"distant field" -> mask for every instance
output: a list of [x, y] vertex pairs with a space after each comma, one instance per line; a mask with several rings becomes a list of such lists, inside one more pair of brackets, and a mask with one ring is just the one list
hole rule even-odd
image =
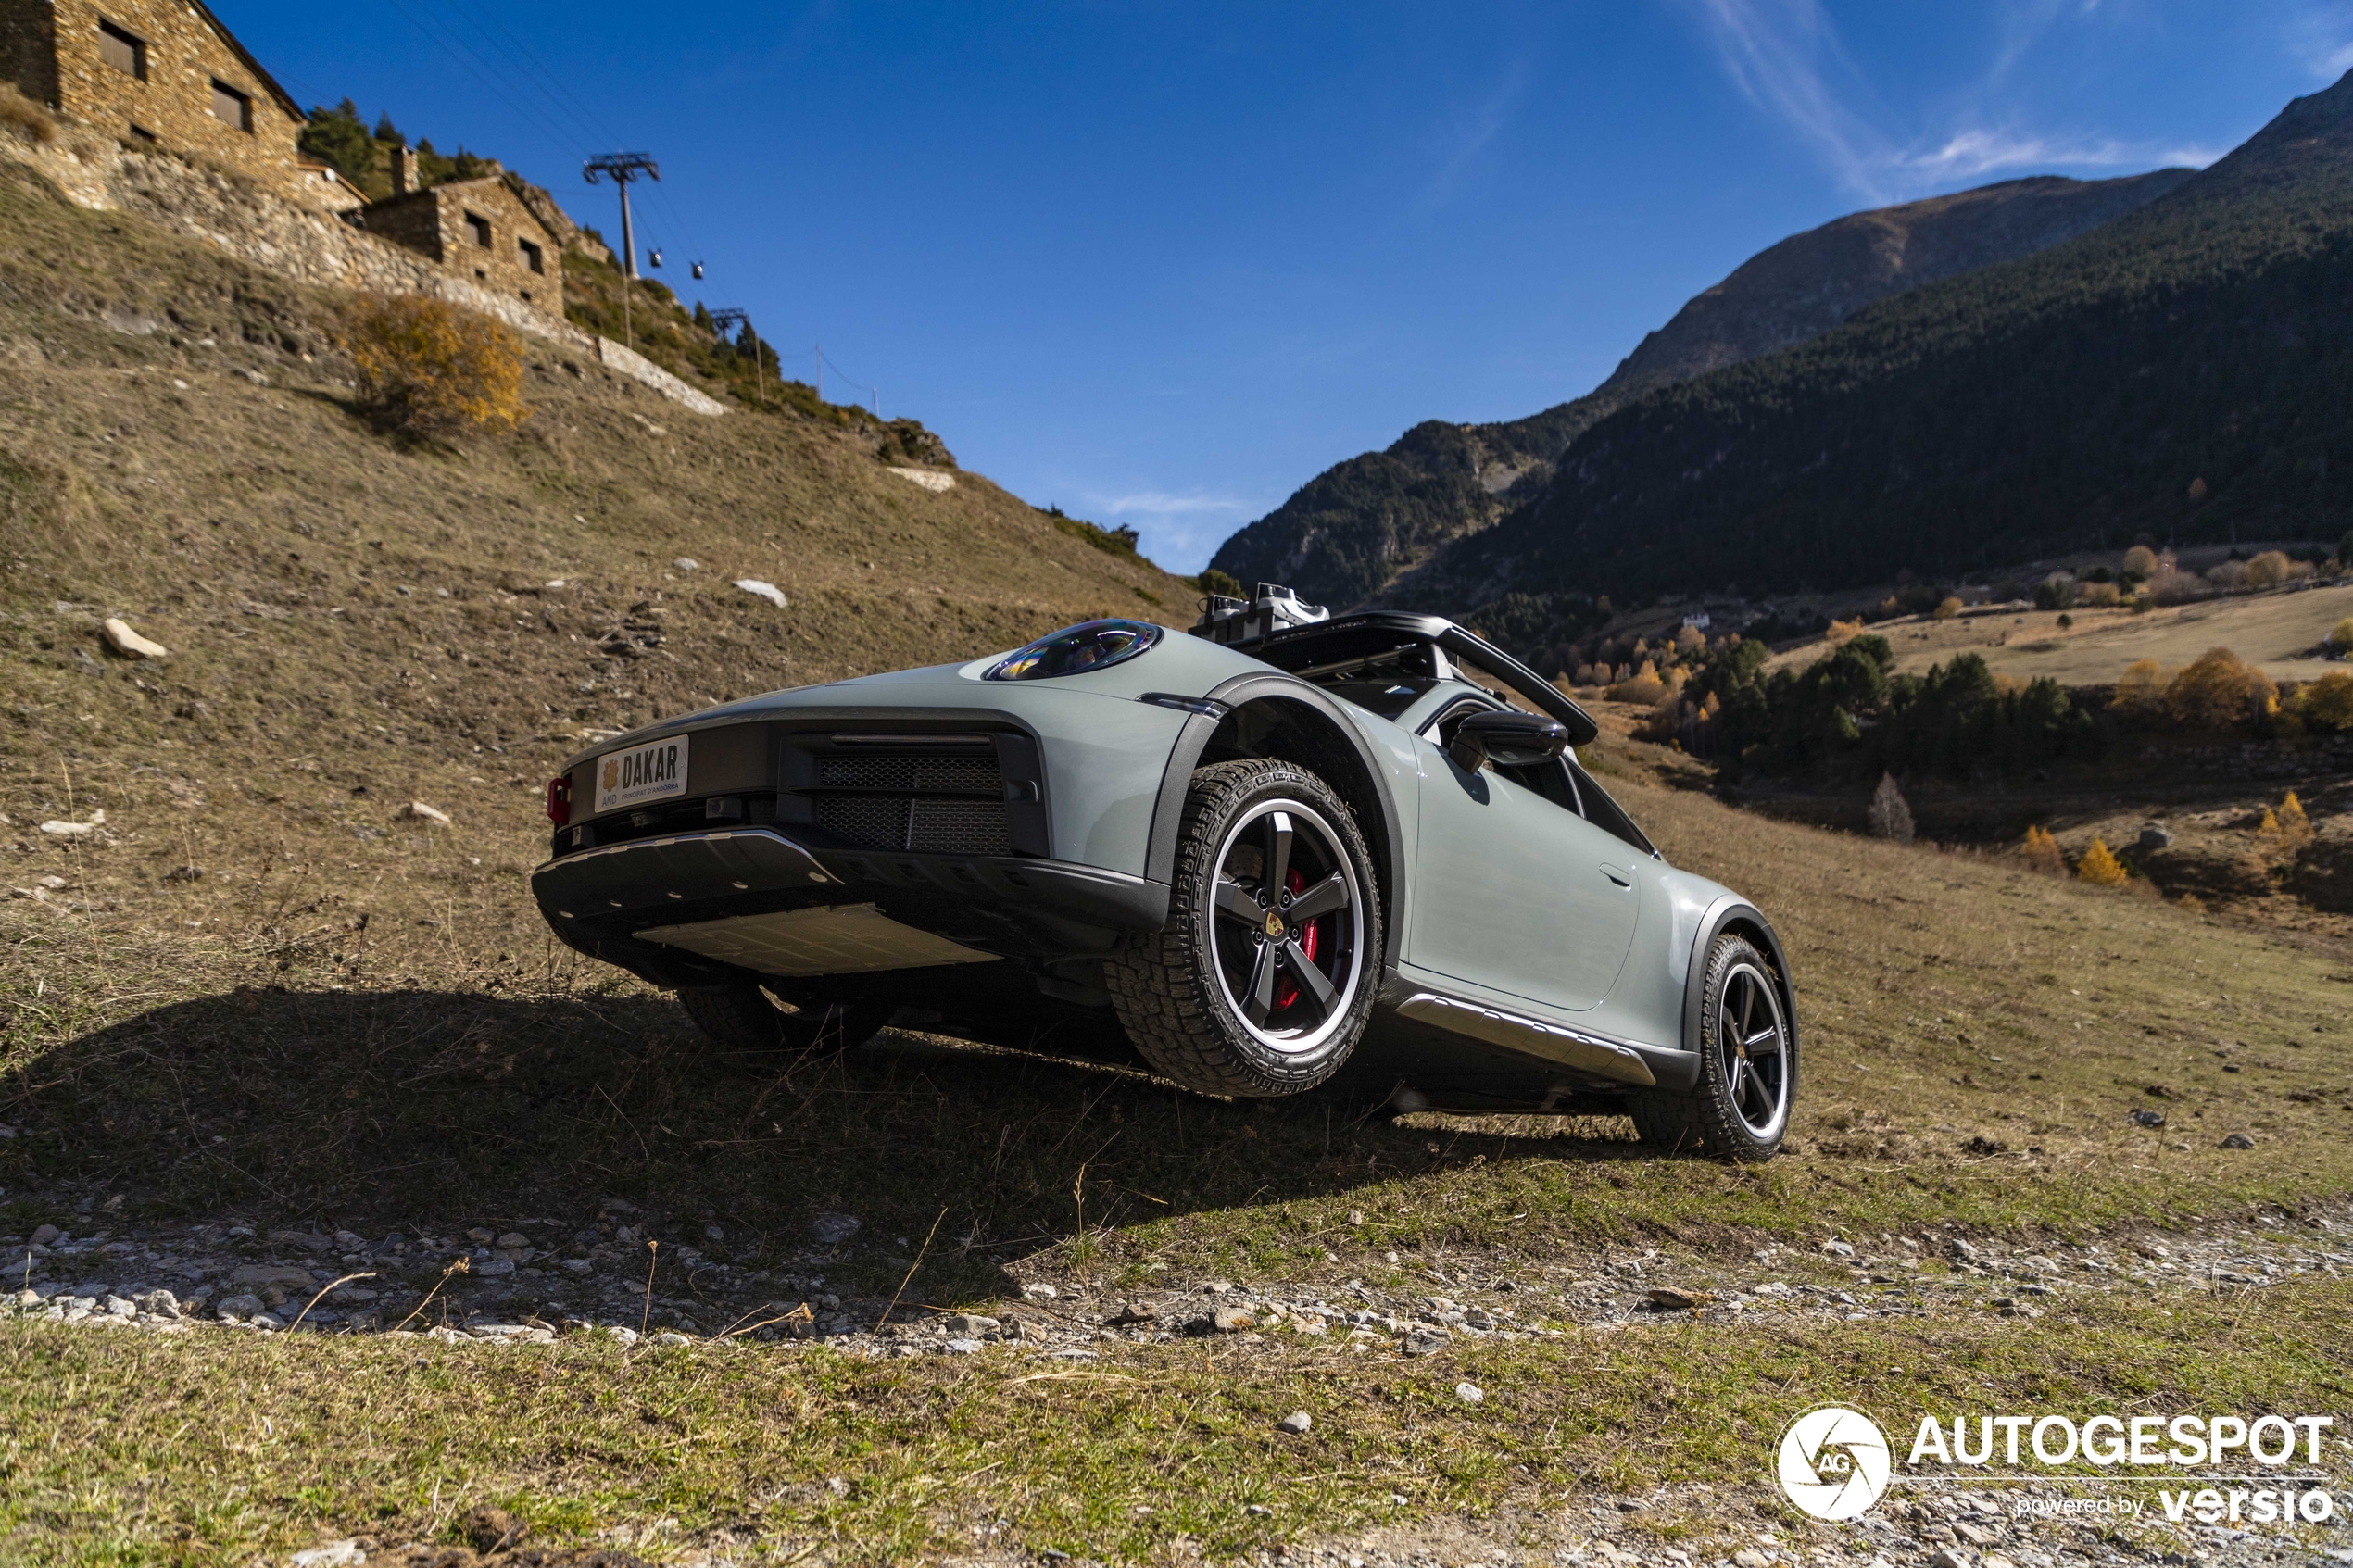
[[[1890, 639], [1901, 672], [1919, 673], [1962, 652], [1977, 651], [1995, 672], [2029, 679], [2046, 676], [2069, 685], [2112, 684], [2132, 662], [2149, 658], [2168, 666], [2184, 666], [2213, 646], [2228, 646], [2278, 680], [2306, 681], [2347, 665], [2313, 657], [2311, 653], [2338, 621], [2353, 614], [2353, 585], [2231, 598], [2138, 613], [2124, 609], [2077, 609], [2070, 629], [2058, 628], [2057, 611], [1969, 615], [1945, 622], [1913, 616], [1874, 625], [1870, 631]], [[1773, 666], [1811, 663], [1827, 646], [1818, 640], [1776, 656]]]

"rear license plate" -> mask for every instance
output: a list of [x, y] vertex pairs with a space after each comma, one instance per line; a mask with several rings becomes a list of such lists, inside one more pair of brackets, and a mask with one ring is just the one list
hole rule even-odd
[[681, 734], [603, 756], [597, 764], [595, 810], [598, 813], [645, 802], [684, 796], [687, 788], [688, 736]]

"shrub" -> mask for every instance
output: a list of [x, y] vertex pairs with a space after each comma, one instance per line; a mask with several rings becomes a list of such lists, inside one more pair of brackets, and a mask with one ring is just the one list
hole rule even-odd
[[2127, 551], [2123, 558], [2122, 570], [2125, 574], [2143, 580], [2154, 575], [2158, 568], [2158, 558], [2153, 550], [2145, 546], [2135, 546]]
[[2051, 573], [2035, 590], [2033, 597], [2035, 608], [2048, 610], [2063, 610], [2070, 608], [2077, 602], [2078, 582], [2071, 574], [2062, 571]]
[[2339, 732], [2353, 730], [2353, 673], [2334, 671], [2300, 688], [2296, 696], [2294, 711], [2309, 728]]
[[359, 373], [361, 398], [389, 429], [418, 439], [443, 439], [479, 431], [511, 431], [530, 413], [522, 397], [523, 357], [520, 339], [501, 322], [436, 299], [405, 295], [371, 297], [361, 306], [348, 346]]
[[2250, 565], [2245, 561], [2226, 560], [2210, 569], [2204, 574], [2207, 582], [2215, 587], [2229, 590], [2242, 589], [2250, 585]]
[[1230, 574], [1219, 569], [1212, 567], [1204, 571], [1195, 580], [1195, 585], [1202, 594], [1235, 598], [1246, 598], [1250, 596], [1241, 583]]
[[2277, 688], [2268, 676], [2246, 663], [2229, 648], [2218, 647], [2210, 650], [2174, 678], [2166, 693], [2166, 707], [2176, 721], [2186, 727], [2222, 731], [2265, 716], [2276, 696]]
[[2174, 673], [2167, 671], [2156, 659], [2140, 659], [2131, 664], [2118, 681], [2111, 701], [2111, 707], [2123, 715], [2137, 719], [2153, 719], [2163, 715], [2166, 709], [2165, 694]]
[[2112, 608], [2121, 601], [2121, 594], [2117, 584], [2110, 583], [2087, 583], [2080, 586], [2078, 603], [2086, 608]]
[[2275, 585], [2286, 580], [2290, 574], [2290, 562], [2284, 551], [2270, 550], [2259, 553], [2246, 563], [2247, 586], [2263, 587]]
[[1873, 836], [1901, 842], [1911, 842], [1915, 836], [1915, 824], [1907, 803], [1892, 774], [1884, 772], [1872, 798], [1869, 812], [1869, 826]]
[[2053, 834], [2039, 826], [2030, 826], [2020, 850], [2020, 857], [2031, 870], [2049, 875], [2065, 876], [2067, 870], [2064, 856]]
[[2340, 621], [2332, 630], [2325, 640], [2325, 645], [2332, 653], [2341, 657], [2353, 656], [2353, 617], [2348, 617]]
[[1939, 602], [1932, 612], [1934, 619], [1941, 621], [1953, 620], [1958, 617], [1963, 607], [1957, 596], [1948, 596]]
[[0, 84], [0, 124], [18, 131], [38, 144], [48, 144], [56, 136], [56, 124], [41, 106], [23, 96], [12, 87]]
[[1826, 640], [1833, 646], [1841, 646], [1864, 633], [1865, 626], [1862, 617], [1847, 621], [1832, 620], [1826, 632]]
[[2266, 835], [2276, 837], [2283, 846], [2293, 847], [2308, 843], [2314, 834], [2309, 820], [2296, 794], [2290, 790], [2277, 809], [2266, 809], [2259, 832]]
[[2078, 880], [2100, 886], [2120, 886], [2129, 880], [2129, 873], [2101, 839], [2095, 837], [2075, 869]]

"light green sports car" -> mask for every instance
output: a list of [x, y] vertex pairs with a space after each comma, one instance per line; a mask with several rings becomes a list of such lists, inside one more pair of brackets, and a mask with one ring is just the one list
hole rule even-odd
[[1380, 610], [1328, 619], [1277, 587], [1249, 600], [1214, 600], [1191, 633], [1124, 619], [1074, 625], [1008, 654], [766, 695], [661, 722], [575, 758], [547, 789], [554, 855], [533, 873], [534, 896], [562, 941], [676, 993], [691, 1018], [724, 1045], [805, 1052], [847, 1049], [892, 1022], [1066, 1055], [1137, 1057], [1185, 1088], [1223, 1096], [1285, 1096], [1329, 1085], [1410, 1109], [1630, 1113], [1645, 1141], [1741, 1160], [1769, 1159], [1782, 1141], [1797, 1082], [1798, 1034], [1790, 966], [1766, 916], [1728, 888], [1671, 867], [1575, 758], [1596, 726], [1566, 695], [1474, 633], [1440, 618]]

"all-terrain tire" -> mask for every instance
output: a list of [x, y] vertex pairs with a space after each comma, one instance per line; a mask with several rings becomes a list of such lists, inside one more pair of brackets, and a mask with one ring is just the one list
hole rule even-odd
[[[1798, 1058], [1796, 1029], [1783, 1001], [1779, 975], [1764, 954], [1743, 936], [1728, 932], [1711, 945], [1702, 972], [1700, 1068], [1697, 1085], [1688, 1094], [1650, 1088], [1630, 1095], [1628, 1107], [1642, 1143], [1666, 1154], [1703, 1152], [1735, 1163], [1763, 1162], [1780, 1152], [1796, 1095]], [[1761, 1038], [1768, 1031], [1778, 1035], [1778, 1076], [1768, 1093], [1742, 1080], [1758, 1068], [1741, 1046], [1741, 1019], [1727, 1016], [1728, 994], [1736, 1011], [1745, 1000], [1749, 1033]]]
[[[1381, 947], [1379, 891], [1360, 830], [1343, 800], [1315, 773], [1286, 760], [1253, 759], [1213, 764], [1193, 773], [1179, 825], [1168, 923], [1105, 960], [1105, 984], [1126, 1032], [1151, 1066], [1185, 1088], [1220, 1096], [1271, 1097], [1300, 1093], [1323, 1082], [1341, 1066], [1364, 1032], [1378, 984]], [[1234, 827], [1270, 809], [1303, 810], [1329, 832], [1328, 846], [1344, 858], [1357, 892], [1348, 948], [1349, 984], [1305, 1048], [1289, 1049], [1267, 1040], [1239, 1010], [1217, 971], [1218, 877]]]
[[676, 997], [688, 1017], [710, 1039], [731, 1049], [774, 1052], [810, 1057], [838, 1056], [864, 1043], [889, 1022], [894, 1009], [867, 1003], [814, 1003], [788, 1012], [761, 985], [749, 981], [726, 985], [681, 987]]

